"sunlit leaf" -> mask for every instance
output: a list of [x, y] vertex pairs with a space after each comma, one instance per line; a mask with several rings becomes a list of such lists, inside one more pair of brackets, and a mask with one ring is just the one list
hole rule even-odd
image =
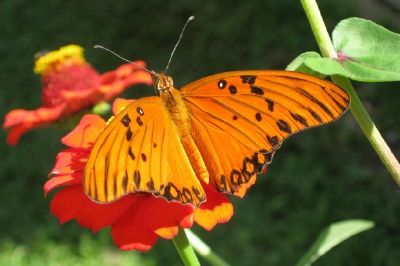
[[336, 27], [333, 32], [332, 39], [338, 58], [325, 58], [307, 57], [301, 64], [313, 70], [326, 75], [332, 75], [336, 74], [344, 76], [354, 80], [369, 82], [373, 82], [396, 81], [400, 80], [400, 34], [394, 33], [371, 21], [359, 18], [350, 18], [341, 21]]
[[315, 262], [318, 258], [322, 256], [334, 247], [352, 236], [372, 228], [374, 226], [374, 222], [365, 220], [344, 220], [346, 221], [337, 222], [330, 225], [325, 229], [322, 232], [318, 238], [311, 247], [299, 261], [296, 266], [305, 266], [310, 265]]
[[313, 70], [304, 64], [305, 61], [312, 58], [321, 58], [320, 54], [316, 52], [312, 51], [308, 52], [306, 52], [301, 54], [294, 59], [286, 68], [286, 70], [295, 71], [296, 71], [312, 75], [320, 78], [324, 78], [326, 76], [318, 72]]

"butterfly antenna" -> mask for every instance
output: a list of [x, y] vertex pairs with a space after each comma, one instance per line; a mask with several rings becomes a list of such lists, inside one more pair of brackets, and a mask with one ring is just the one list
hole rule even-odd
[[194, 20], [195, 17], [192, 14], [187, 20], [181, 31], [179, 38], [174, 47], [172, 51], [168, 62], [166, 67], [164, 71], [164, 73], [166, 73], [168, 69], [171, 62], [173, 56], [176, 50], [176, 49], [180, 42], [183, 36], [185, 30], [187, 26], [190, 21]]
[[151, 74], [156, 77], [158, 77], [158, 74], [155, 72], [151, 70], [146, 69], [148, 68], [143, 67], [138, 64], [127, 59], [121, 56], [112, 50], [100, 45], [94, 45], [94, 48], [97, 48], [102, 49], [106, 51], [111, 53], [119, 58], [124, 61], [132, 64], [138, 67], [138, 68], [143, 70]]

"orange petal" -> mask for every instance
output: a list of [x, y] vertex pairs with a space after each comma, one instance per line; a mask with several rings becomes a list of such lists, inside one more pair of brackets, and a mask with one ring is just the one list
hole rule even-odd
[[114, 115], [116, 115], [123, 110], [126, 106], [135, 101], [136, 100], [130, 99], [118, 98], [114, 100], [112, 107], [112, 111]]
[[105, 121], [101, 117], [94, 115], [89, 114], [84, 116], [83, 116], [78, 125], [74, 130], [64, 137], [62, 139], [62, 143], [70, 147], [77, 148], [87, 148], [91, 147], [97, 138], [100, 133], [106, 125]]
[[30, 110], [18, 109], [10, 111], [5, 117], [5, 121], [2, 127], [9, 130], [7, 139], [7, 143], [11, 145], [15, 145], [18, 141], [22, 134], [34, 128], [39, 127], [57, 120], [62, 116], [66, 106], [67, 105], [63, 104], [56, 107], [50, 108], [46, 108], [42, 107], [35, 110]]
[[171, 239], [175, 237], [178, 233], [179, 229], [178, 226], [173, 226], [171, 227], [166, 227], [155, 230], [155, 233], [160, 236], [166, 239]]
[[203, 187], [206, 193], [207, 201], [203, 203], [200, 207], [195, 210], [194, 215], [194, 220], [201, 226], [206, 230], [210, 230], [214, 228], [216, 224], [220, 223], [224, 223], [229, 221], [233, 214], [233, 206], [224, 194], [218, 192], [210, 185], [203, 183]]
[[82, 173], [74, 173], [76, 174], [65, 175], [53, 177], [46, 182], [43, 189], [44, 191], [44, 195], [47, 196], [49, 192], [51, 192], [53, 189], [58, 188], [64, 186], [68, 186], [72, 185], [81, 184], [82, 182]]
[[69, 148], [58, 153], [56, 157], [56, 161], [55, 165], [51, 171], [49, 175], [61, 175], [70, 174], [78, 171], [82, 171], [85, 167], [89, 154], [89, 150], [78, 149], [74, 148]]
[[105, 100], [109, 100], [119, 94], [123, 91], [128, 87], [137, 84], [142, 84], [151, 85], [153, 82], [151, 74], [145, 71], [140, 69], [140, 67], [145, 67], [144, 61], [136, 61], [135, 64], [130, 63], [122, 65], [114, 71], [107, 72], [101, 75], [101, 85], [98, 91], [103, 94]]

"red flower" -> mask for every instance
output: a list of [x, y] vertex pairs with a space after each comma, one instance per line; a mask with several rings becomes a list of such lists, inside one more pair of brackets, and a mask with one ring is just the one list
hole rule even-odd
[[145, 63], [137, 60], [136, 65], [132, 64], [125, 64], [113, 71], [107, 72], [103, 74], [99, 74], [90, 64], [86, 62], [83, 56], [83, 48], [76, 45], [69, 45], [48, 53], [36, 60], [34, 72], [42, 77], [42, 106], [35, 110], [16, 109], [11, 111], [6, 115], [3, 127], [9, 131], [7, 139], [7, 143], [11, 145], [15, 145], [23, 133], [37, 127], [42, 126], [79, 111], [103, 100], [109, 100], [120, 93], [129, 86], [140, 83], [151, 85], [152, 79], [150, 74], [142, 70], [138, 66], [145, 67]]
[[[51, 179], [43, 186], [46, 194], [56, 188], [63, 188], [57, 191], [50, 204], [51, 212], [58, 218], [61, 223], [74, 219], [82, 226], [90, 229], [94, 232], [110, 225], [113, 239], [115, 243], [120, 249], [127, 250], [133, 249], [143, 251], [149, 250], [159, 237], [170, 239], [178, 234], [179, 227], [188, 228], [195, 222], [209, 231], [218, 223], [227, 222], [233, 214], [233, 207], [226, 197], [214, 189], [211, 185], [202, 184], [207, 196], [207, 201], [197, 208], [191, 205], [184, 205], [177, 202], [169, 202], [163, 198], [157, 197], [150, 193], [138, 193], [130, 194], [110, 204], [98, 204], [92, 201], [84, 194], [82, 184], [82, 174], [92, 147], [96, 139], [106, 124], [103, 119], [95, 115], [85, 115], [75, 129], [62, 139], [63, 143], [70, 147], [57, 155], [55, 166], [51, 172]], [[121, 110], [130, 101], [116, 99], [113, 110]]]

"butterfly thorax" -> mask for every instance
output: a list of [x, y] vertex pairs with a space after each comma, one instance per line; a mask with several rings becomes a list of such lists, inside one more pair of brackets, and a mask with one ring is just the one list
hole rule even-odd
[[163, 73], [159, 73], [154, 75], [153, 78], [154, 87], [162, 94], [167, 91], [171, 90], [173, 87], [173, 81], [172, 77], [167, 75]]
[[161, 101], [162, 99], [163, 104], [174, 123], [178, 128], [180, 136], [185, 136], [190, 134], [190, 118], [188, 110], [183, 100], [180, 92], [173, 87], [173, 82], [172, 77], [161, 73], [156, 76], [154, 81], [155, 87], [160, 93]]
[[189, 111], [182, 97], [182, 94], [178, 90], [173, 87], [173, 81], [171, 77], [162, 73], [161, 73], [156, 76], [154, 81], [155, 87], [160, 93], [160, 96], [170, 118], [174, 123], [181, 142], [189, 158], [197, 177], [208, 183], [209, 175], [203, 159], [192, 137], [192, 129], [190, 115]]

